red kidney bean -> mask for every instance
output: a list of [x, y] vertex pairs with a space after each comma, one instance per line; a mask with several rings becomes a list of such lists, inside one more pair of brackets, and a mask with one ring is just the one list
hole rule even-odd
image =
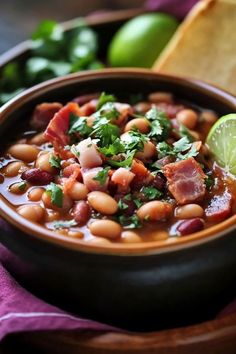
[[84, 201], [79, 201], [74, 207], [72, 213], [76, 222], [80, 225], [83, 225], [87, 223], [91, 215], [91, 209], [88, 203]]
[[95, 99], [99, 98], [100, 94], [101, 93], [94, 93], [92, 94], [88, 94], [79, 96], [74, 98], [73, 101], [74, 102], [78, 103], [81, 106], [94, 99]]
[[23, 172], [21, 176], [22, 179], [34, 184], [40, 185], [44, 185], [48, 184], [53, 181], [54, 177], [49, 173], [45, 171], [43, 171], [38, 168], [31, 168], [33, 169], [29, 169]]
[[156, 104], [156, 105], [159, 110], [164, 111], [169, 118], [172, 119], [176, 117], [177, 113], [185, 108], [183, 105], [174, 104], [170, 104], [163, 102], [161, 103]]
[[204, 227], [204, 221], [200, 218], [194, 218], [186, 220], [185, 220], [178, 225], [177, 229], [181, 235], [186, 235], [197, 232], [197, 231], [201, 231]]
[[152, 183], [152, 185], [156, 188], [161, 191], [165, 189], [166, 185], [166, 179], [164, 175], [160, 173], [157, 173], [157, 174], [154, 179]]

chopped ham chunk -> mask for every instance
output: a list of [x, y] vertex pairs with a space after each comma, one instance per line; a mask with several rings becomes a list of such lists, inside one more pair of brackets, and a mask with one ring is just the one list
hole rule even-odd
[[118, 185], [122, 186], [124, 189], [128, 189], [129, 185], [135, 176], [135, 174], [125, 168], [121, 168], [123, 167], [119, 168], [113, 173], [113, 174], [111, 178], [112, 182], [113, 182]]
[[97, 180], [93, 178], [97, 177], [98, 172], [102, 171], [104, 169], [101, 167], [95, 167], [97, 168], [85, 169], [87, 168], [82, 168], [81, 170], [83, 181], [83, 182], [87, 188], [91, 191], [106, 191], [108, 186], [109, 178], [108, 176], [104, 184], [100, 185], [102, 184]]
[[78, 157], [81, 167], [86, 168], [91, 168], [101, 166], [103, 162], [101, 157], [97, 149], [95, 144], [92, 142], [91, 138], [87, 138], [79, 143], [76, 148], [79, 154], [79, 157]]
[[223, 194], [219, 195], [214, 195], [205, 211], [206, 216], [209, 221], [218, 222], [220, 222], [224, 220], [230, 216], [232, 212], [232, 207], [233, 199], [231, 194], [226, 190]]
[[33, 113], [31, 120], [31, 126], [35, 129], [45, 129], [49, 123], [50, 121], [59, 110], [63, 107], [61, 103], [55, 102], [53, 103], [44, 103], [37, 105]]
[[168, 164], [163, 167], [163, 172], [167, 180], [168, 184], [168, 188], [170, 192], [176, 200], [178, 204], [183, 204], [195, 201], [201, 200], [204, 196], [206, 191], [206, 187], [204, 181], [206, 177], [201, 167], [197, 161], [191, 157], [185, 160], [173, 163]]
[[56, 113], [49, 123], [49, 124], [44, 134], [46, 140], [51, 142], [57, 151], [59, 147], [63, 147], [69, 143], [69, 138], [67, 133], [69, 128], [69, 122], [71, 113], [72, 114], [79, 115], [80, 113], [79, 107], [76, 103], [70, 102]]

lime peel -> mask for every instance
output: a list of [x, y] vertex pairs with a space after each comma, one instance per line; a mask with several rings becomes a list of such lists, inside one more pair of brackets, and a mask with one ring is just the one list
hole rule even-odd
[[228, 172], [236, 176], [236, 113], [232, 113], [222, 117], [214, 124], [209, 133], [207, 137], [206, 142], [216, 162]]

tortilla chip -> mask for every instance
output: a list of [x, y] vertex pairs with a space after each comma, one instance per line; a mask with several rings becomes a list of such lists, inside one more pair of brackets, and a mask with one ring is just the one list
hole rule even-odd
[[203, 80], [210, 83], [225, 89], [232, 93], [236, 94], [236, 0], [202, 0], [195, 6], [181, 25], [161, 55], [153, 66], [153, 70], [163, 73], [171, 74]]

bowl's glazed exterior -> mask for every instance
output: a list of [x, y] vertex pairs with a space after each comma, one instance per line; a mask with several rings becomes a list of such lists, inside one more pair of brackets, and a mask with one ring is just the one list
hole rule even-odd
[[[47, 300], [75, 313], [124, 328], [135, 330], [151, 330], [184, 325], [208, 319], [213, 316], [229, 301], [236, 295], [236, 215], [214, 227], [185, 238], [181, 238], [176, 242], [157, 243], [152, 242], [139, 245], [126, 245], [104, 248], [82, 244], [77, 240], [69, 240], [62, 236], [53, 234], [21, 218], [1, 196], [0, 201], [1, 215], [13, 225], [1, 230], [0, 241], [21, 258], [28, 267], [21, 268], [12, 264], [10, 268], [16, 277], [33, 291]], [[65, 101], [81, 94], [104, 91], [124, 96], [131, 94], [146, 93], [157, 90], [170, 91], [181, 98], [216, 111], [221, 115], [236, 111], [236, 98], [220, 90], [199, 82], [155, 74], [149, 70], [110, 70], [73, 75], [42, 84], [25, 92], [0, 109], [1, 139], [5, 139], [8, 131], [14, 129], [14, 124], [20, 124], [29, 114], [37, 103], [45, 101]]]

